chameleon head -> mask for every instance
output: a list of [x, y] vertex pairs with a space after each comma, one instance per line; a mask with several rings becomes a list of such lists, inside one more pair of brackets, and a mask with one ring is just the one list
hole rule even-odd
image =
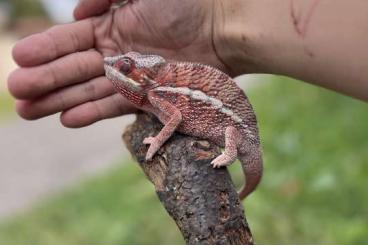
[[143, 55], [136, 52], [130, 52], [123, 55], [111, 57], [106, 57], [104, 60], [104, 66], [107, 78], [112, 81], [116, 89], [120, 91], [125, 90], [133, 91], [137, 93], [144, 93], [148, 90], [159, 85], [154, 81], [154, 77], [161, 66], [166, 63], [165, 59], [160, 56], [154, 55]]

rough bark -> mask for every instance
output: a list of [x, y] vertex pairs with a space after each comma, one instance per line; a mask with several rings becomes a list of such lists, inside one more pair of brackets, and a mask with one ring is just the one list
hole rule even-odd
[[254, 244], [251, 233], [245, 218], [243, 209], [229, 174], [226, 168], [213, 169], [209, 162], [220, 154], [220, 149], [206, 141], [175, 133], [165, 144], [154, 157], [152, 161], [145, 161], [145, 156], [148, 146], [142, 144], [144, 137], [154, 136], [162, 129], [162, 124], [152, 116], [145, 114], [139, 114], [135, 123], [129, 126], [124, 133], [123, 138], [131, 153], [135, 157], [148, 178], [155, 186], [158, 197], [179, 228], [187, 244], [246, 244]]

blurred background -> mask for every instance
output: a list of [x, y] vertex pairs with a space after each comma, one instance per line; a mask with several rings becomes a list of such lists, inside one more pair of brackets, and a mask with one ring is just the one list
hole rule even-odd
[[[104, 121], [86, 128], [74, 130], [63, 128], [58, 121], [58, 115], [33, 122], [25, 122], [14, 113], [14, 102], [6, 89], [6, 77], [16, 67], [11, 58], [11, 48], [18, 39], [43, 30], [57, 23], [72, 22], [72, 11], [76, 0], [0, 0], [0, 224], [0, 244], [13, 245], [102, 244], [106, 245], [125, 244], [184, 244], [179, 232], [160, 204], [151, 185], [128, 154], [120, 139], [124, 127], [135, 119], [131, 116]], [[264, 151], [265, 172], [262, 184], [256, 192], [244, 202], [247, 217], [257, 244], [344, 244], [367, 245], [368, 239], [368, 104], [320, 88], [284, 77], [257, 75], [237, 78], [238, 83], [246, 90], [258, 117]], [[230, 167], [235, 184], [240, 186], [243, 181], [238, 163]]]

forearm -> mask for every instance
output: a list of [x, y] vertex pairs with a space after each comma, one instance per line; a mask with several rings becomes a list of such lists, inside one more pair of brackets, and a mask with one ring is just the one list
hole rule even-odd
[[224, 1], [215, 7], [215, 46], [219, 56], [232, 70], [234, 74], [253, 73], [270, 73], [286, 75], [320, 85], [361, 99], [368, 100], [368, 15], [366, 11], [368, 7], [368, 1], [362, 0], [347, 1], [343, 0], [249, 0], [234, 0], [232, 1]]

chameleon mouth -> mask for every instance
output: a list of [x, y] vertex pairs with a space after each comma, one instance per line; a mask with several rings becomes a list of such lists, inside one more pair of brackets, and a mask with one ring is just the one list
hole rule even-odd
[[121, 56], [107, 57], [104, 58], [104, 64], [109, 66], [113, 66], [114, 62], [115, 63], [123, 57], [122, 54]]

